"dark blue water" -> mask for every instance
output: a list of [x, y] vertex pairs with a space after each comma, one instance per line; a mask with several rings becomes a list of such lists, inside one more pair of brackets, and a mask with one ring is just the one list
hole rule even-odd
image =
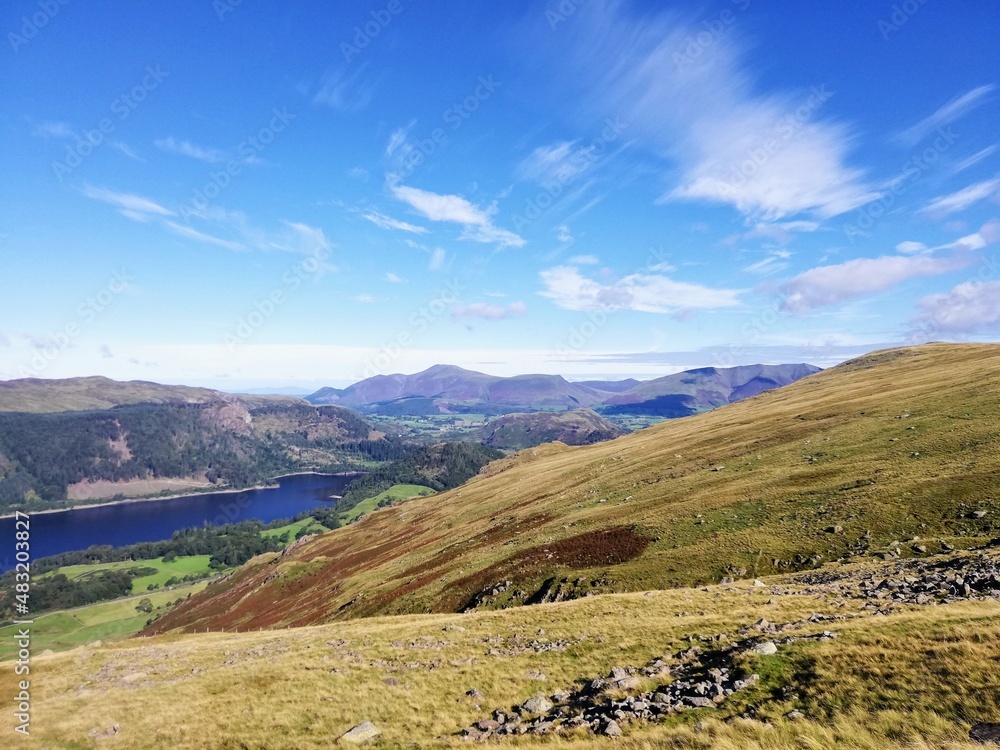
[[[177, 530], [211, 523], [217, 525], [255, 519], [267, 522], [292, 516], [330, 502], [330, 495], [339, 495], [356, 476], [301, 474], [277, 479], [279, 487], [237, 492], [221, 492], [143, 502], [118, 504], [30, 515], [30, 554], [33, 559], [104, 544], [115, 546], [167, 539]], [[11, 569], [15, 561], [15, 518], [2, 518], [0, 522], [0, 572]]]

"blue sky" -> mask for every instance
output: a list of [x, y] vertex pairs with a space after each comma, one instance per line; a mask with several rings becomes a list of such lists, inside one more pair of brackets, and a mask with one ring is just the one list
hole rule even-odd
[[7, 3], [0, 14], [0, 101], [0, 378], [102, 375], [229, 388], [340, 385], [380, 372], [412, 372], [442, 361], [497, 374], [551, 372], [573, 377], [653, 377], [693, 366], [800, 361], [826, 366], [876, 347], [929, 340], [996, 340], [1000, 329], [1000, 128], [999, 7], [990, 3], [945, 4], [939, 0], [821, 4], [743, 0], [696, 4], [586, 0], [543, 3], [195, 1], [171, 4], [38, 0]]

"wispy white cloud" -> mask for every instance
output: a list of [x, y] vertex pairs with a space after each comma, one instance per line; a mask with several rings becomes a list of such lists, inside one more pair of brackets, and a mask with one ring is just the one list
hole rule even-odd
[[170, 220], [164, 220], [163, 222], [170, 230], [178, 235], [186, 238], [236, 251], [246, 250], [245, 246], [241, 244], [213, 236], [197, 230], [190, 226], [179, 224]]
[[410, 131], [416, 123], [416, 120], [412, 120], [407, 126], [396, 129], [391, 135], [386, 147], [385, 153], [387, 157], [392, 157], [397, 150], [406, 143], [408, 135]]
[[760, 223], [743, 235], [743, 239], [763, 238], [770, 239], [783, 245], [788, 244], [794, 240], [797, 233], [808, 233], [817, 231], [820, 227], [819, 222], [811, 221], [788, 221], [786, 222]]
[[897, 244], [895, 248], [898, 253], [909, 255], [928, 253], [930, 250], [924, 243], [913, 241], [904, 241]]
[[787, 312], [799, 314], [807, 313], [819, 307], [833, 305], [856, 298], [870, 295], [887, 290], [909, 279], [942, 275], [967, 267], [971, 261], [967, 258], [890, 255], [873, 258], [854, 259], [841, 264], [817, 267], [798, 275], [783, 285], [784, 299], [781, 307]]
[[941, 107], [928, 117], [900, 133], [897, 137], [901, 142], [908, 146], [914, 146], [931, 133], [957, 120], [986, 101], [986, 97], [996, 88], [992, 84], [978, 87], [956, 97]]
[[487, 209], [480, 208], [461, 196], [435, 193], [390, 182], [389, 187], [392, 194], [431, 221], [457, 223], [464, 227], [460, 239], [490, 244], [496, 244], [502, 247], [519, 247], [525, 244], [524, 239], [514, 233], [495, 226], [492, 218], [497, 209], [494, 205]]
[[697, 23], [665, 14], [653, 19], [647, 14], [630, 15], [625, 3], [609, 1], [577, 5], [572, 23], [559, 31], [574, 43], [567, 55], [582, 78], [593, 82], [595, 100], [633, 125], [647, 144], [671, 157], [679, 167], [666, 175], [677, 185], [666, 193], [663, 200], [700, 200], [731, 205], [753, 218], [772, 220], [802, 212], [828, 217], [848, 211], [878, 197], [861, 169], [848, 166], [847, 157], [853, 137], [850, 127], [822, 116], [823, 106], [836, 93], [821, 87], [805, 92], [759, 93], [738, 27], [715, 37], [709, 46], [698, 46], [699, 55], [689, 57], [686, 51], [704, 28]]
[[444, 267], [446, 259], [446, 251], [442, 248], [438, 247], [432, 251], [428, 266], [428, 270], [439, 270]]
[[952, 194], [937, 197], [933, 201], [918, 212], [931, 217], [939, 218], [965, 210], [979, 201], [996, 195], [1000, 189], [1000, 178], [993, 178], [969, 186]]
[[115, 141], [111, 143], [112, 147], [127, 157], [136, 161], [143, 162], [145, 161], [136, 151], [123, 142], [119, 141]]
[[[882, 292], [910, 279], [943, 275], [963, 269], [975, 262], [974, 252], [1000, 241], [1000, 222], [991, 219], [977, 232], [935, 248], [915, 247], [921, 243], [902, 243], [910, 254], [888, 255], [875, 258], [859, 258], [839, 264], [818, 267], [805, 271], [780, 286], [784, 296], [782, 308], [790, 313], [806, 313], [820, 307], [838, 304], [849, 300]], [[934, 257], [931, 253], [944, 250], [948, 255]]]
[[404, 279], [392, 272], [386, 272], [385, 277], [386, 281], [396, 284], [404, 283]]
[[557, 229], [557, 240], [561, 243], [568, 244], [573, 243], [575, 239], [568, 225], [560, 225]]
[[77, 136], [71, 125], [65, 122], [45, 121], [38, 125], [33, 131], [33, 135], [40, 138], [75, 139]]
[[596, 265], [600, 262], [598, 256], [586, 254], [588, 255], [577, 255], [570, 258], [568, 262], [572, 265]]
[[540, 272], [545, 289], [538, 293], [565, 309], [582, 311], [601, 310], [629, 310], [656, 313], [675, 313], [681, 310], [709, 310], [739, 305], [740, 290], [715, 289], [701, 285], [675, 281], [664, 275], [636, 273], [611, 282], [597, 281], [583, 276], [575, 266], [558, 266]]
[[330, 107], [343, 112], [352, 113], [359, 111], [370, 103], [374, 95], [374, 87], [365, 79], [365, 70], [367, 66], [366, 62], [351, 71], [345, 66], [328, 70], [324, 75], [316, 92], [311, 99], [313, 103]]
[[473, 303], [465, 305], [457, 305], [452, 310], [452, 319], [475, 318], [497, 320], [526, 315], [527, 307], [521, 300], [505, 305], [486, 303]]
[[117, 192], [103, 188], [86, 185], [81, 191], [84, 196], [116, 206], [122, 213], [132, 219], [141, 220], [148, 219], [149, 215], [164, 216], [175, 216], [175, 213], [152, 200], [139, 195]]
[[362, 215], [363, 218], [384, 229], [405, 231], [417, 234], [425, 234], [429, 232], [425, 227], [419, 226], [395, 219], [377, 211], [371, 211]]
[[987, 329], [1000, 329], [1000, 281], [974, 281], [957, 285], [948, 293], [928, 295], [919, 301], [918, 305], [920, 312], [916, 318], [916, 322], [920, 323], [923, 330], [942, 331], [953, 333], [971, 333]]
[[564, 141], [536, 148], [518, 167], [518, 173], [524, 179], [533, 180], [542, 184], [557, 182], [563, 184], [570, 182], [588, 168], [593, 162], [594, 147], [580, 147], [576, 141]]
[[992, 155], [997, 149], [997, 145], [994, 144], [979, 151], [956, 164], [952, 171], [956, 173], [963, 171], [977, 164]]
[[376, 302], [376, 298], [372, 295], [368, 294], [360, 294], [353, 297], [352, 299], [357, 302], [364, 304], [372, 304]]
[[225, 154], [218, 150], [199, 146], [185, 140], [177, 140], [171, 136], [166, 138], [156, 139], [154, 145], [165, 152], [177, 154], [212, 164], [219, 163], [225, 159]]
[[783, 251], [773, 251], [761, 260], [744, 267], [740, 269], [747, 273], [758, 276], [766, 276], [778, 273], [788, 268], [789, 264], [787, 260], [790, 256], [790, 253]]

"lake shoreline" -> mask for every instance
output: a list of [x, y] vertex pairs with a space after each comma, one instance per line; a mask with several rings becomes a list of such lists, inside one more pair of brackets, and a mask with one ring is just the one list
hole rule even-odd
[[[296, 472], [279, 475], [272, 478], [271, 483], [254, 485], [250, 487], [223, 489], [207, 489], [201, 492], [194, 492], [186, 491], [181, 494], [175, 494], [159, 496], [151, 496], [113, 500], [106, 502], [81, 504], [68, 507], [28, 511], [19, 511], [24, 515], [30, 516], [69, 512], [88, 509], [179, 499], [212, 495], [233, 494], [250, 491], [279, 488], [280, 484], [276, 481], [285, 478], [299, 476], [361, 476], [366, 472], [360, 471], [352, 471], [331, 473], [312, 471]], [[15, 512], [0, 515], [0, 520], [17, 517]]]

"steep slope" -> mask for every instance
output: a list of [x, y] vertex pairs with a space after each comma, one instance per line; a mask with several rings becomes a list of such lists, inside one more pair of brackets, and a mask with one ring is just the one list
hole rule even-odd
[[473, 433], [473, 437], [490, 446], [506, 450], [520, 450], [556, 441], [569, 445], [585, 445], [615, 438], [626, 432], [590, 409], [575, 409], [561, 412], [541, 412], [508, 414], [494, 420]]
[[1000, 381], [1000, 345], [928, 345], [873, 354], [730, 406], [682, 420], [674, 420], [610, 442], [576, 448], [550, 444], [495, 463], [464, 486], [441, 495], [373, 513], [362, 522], [312, 540], [283, 557], [261, 557], [151, 625], [150, 633], [174, 629], [238, 629], [307, 624], [374, 614], [453, 611], [570, 598], [590, 593], [673, 587], [817, 566], [824, 561], [877, 552], [907, 555], [986, 542], [1000, 532], [1000, 405], [990, 385]]
[[819, 368], [805, 364], [789, 365], [754, 365], [729, 368], [699, 368], [644, 382], [618, 395], [607, 398], [603, 410], [607, 413], [658, 415], [672, 418], [686, 416], [754, 396], [766, 390], [780, 387], [817, 372]]

